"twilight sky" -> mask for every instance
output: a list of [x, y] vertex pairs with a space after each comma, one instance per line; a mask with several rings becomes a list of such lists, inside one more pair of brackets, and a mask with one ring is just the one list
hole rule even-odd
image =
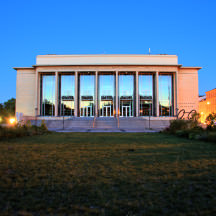
[[45, 54], [147, 54], [150, 46], [152, 54], [176, 54], [179, 58], [179, 64], [186, 66], [200, 66], [204, 68], [199, 72], [199, 93], [202, 94], [206, 91], [216, 88], [216, 75], [215, 71], [216, 53], [216, 0], [210, 0], [111, 0], [5, 0], [0, 0], [0, 70], [0, 103], [5, 101], [10, 98], [16, 96], [16, 73], [11, 67], [30, 66], [35, 64], [36, 55]]

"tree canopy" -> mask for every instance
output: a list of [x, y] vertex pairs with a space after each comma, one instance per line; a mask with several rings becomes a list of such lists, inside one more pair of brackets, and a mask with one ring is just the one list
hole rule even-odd
[[15, 115], [15, 105], [16, 99], [14, 98], [12, 98], [7, 101], [3, 103], [0, 103], [0, 116], [4, 117], [13, 116]]

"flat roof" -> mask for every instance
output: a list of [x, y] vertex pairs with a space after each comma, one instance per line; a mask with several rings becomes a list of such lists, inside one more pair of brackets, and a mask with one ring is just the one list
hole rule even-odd
[[183, 69], [200, 69], [203, 67], [184, 67], [180, 64], [178, 64], [178, 59], [177, 55], [159, 54], [116, 54], [70, 54], [58, 55], [54, 54], [49, 54], [45, 55], [36, 55], [36, 64], [31, 67], [14, 67], [15, 70], [20, 69], [32, 69], [36, 67], [43, 66], [47, 66], [45, 67], [51, 66], [55, 67], [56, 66], [107, 66], [105, 65], [114, 66], [170, 66], [174, 66], [179, 67]]
[[43, 55], [36, 55], [39, 56], [176, 56], [178, 55], [162, 54], [47, 54]]
[[177, 65], [178, 63], [178, 57], [175, 55], [168, 55], [160, 54], [162, 55], [136, 54], [96, 54], [90, 55], [86, 54], [82, 55], [54, 55], [50, 54], [52, 55], [38, 55], [36, 58], [36, 66], [39, 65]]
[[180, 68], [185, 69], [192, 69], [190, 68], [198, 69], [202, 69], [202, 67], [195, 66], [189, 67], [184, 66]]
[[16, 70], [19, 69], [34, 69], [34, 66], [30, 67], [14, 67], [12, 68]]

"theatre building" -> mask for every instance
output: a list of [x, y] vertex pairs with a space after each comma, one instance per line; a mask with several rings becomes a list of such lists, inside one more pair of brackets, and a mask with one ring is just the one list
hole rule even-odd
[[179, 109], [184, 109], [187, 111], [198, 109], [198, 71], [201, 67], [184, 67], [178, 63], [178, 57], [175, 55], [40, 55], [36, 57], [36, 64], [31, 67], [18, 67], [14, 68], [17, 72], [16, 103], [16, 110], [17, 116], [24, 118], [35, 118], [36, 116], [40, 119], [60, 119], [63, 115], [65, 118], [102, 117], [142, 118], [144, 119], [150, 116], [153, 119], [174, 119]]

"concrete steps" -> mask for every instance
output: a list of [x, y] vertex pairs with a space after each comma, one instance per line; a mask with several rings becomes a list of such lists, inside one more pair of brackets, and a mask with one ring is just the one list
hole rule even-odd
[[119, 128], [127, 129], [130, 128], [136, 129], [137, 128], [146, 128], [147, 126], [148, 121], [145, 119], [138, 118], [128, 117], [129, 118], [120, 117], [119, 120]]
[[108, 117], [98, 117], [95, 119], [94, 128], [106, 129], [117, 128], [118, 126], [118, 122], [116, 118]]
[[[117, 118], [107, 117], [99, 117], [95, 118], [91, 117], [74, 117], [65, 119], [63, 123], [63, 118], [60, 120], [45, 120], [45, 122], [46, 126], [50, 129], [66, 129], [70, 130], [77, 129], [117, 129], [146, 130], [150, 128], [160, 130], [164, 129], [169, 126], [170, 122], [169, 120], [157, 120], [151, 119], [150, 122], [150, 126], [149, 124], [149, 120], [145, 118], [137, 117], [129, 117], [127, 118], [123, 117], [119, 117], [119, 121]], [[37, 123], [39, 125], [41, 124], [41, 120], [38, 120]], [[35, 120], [31, 120], [32, 124], [35, 124]]]

